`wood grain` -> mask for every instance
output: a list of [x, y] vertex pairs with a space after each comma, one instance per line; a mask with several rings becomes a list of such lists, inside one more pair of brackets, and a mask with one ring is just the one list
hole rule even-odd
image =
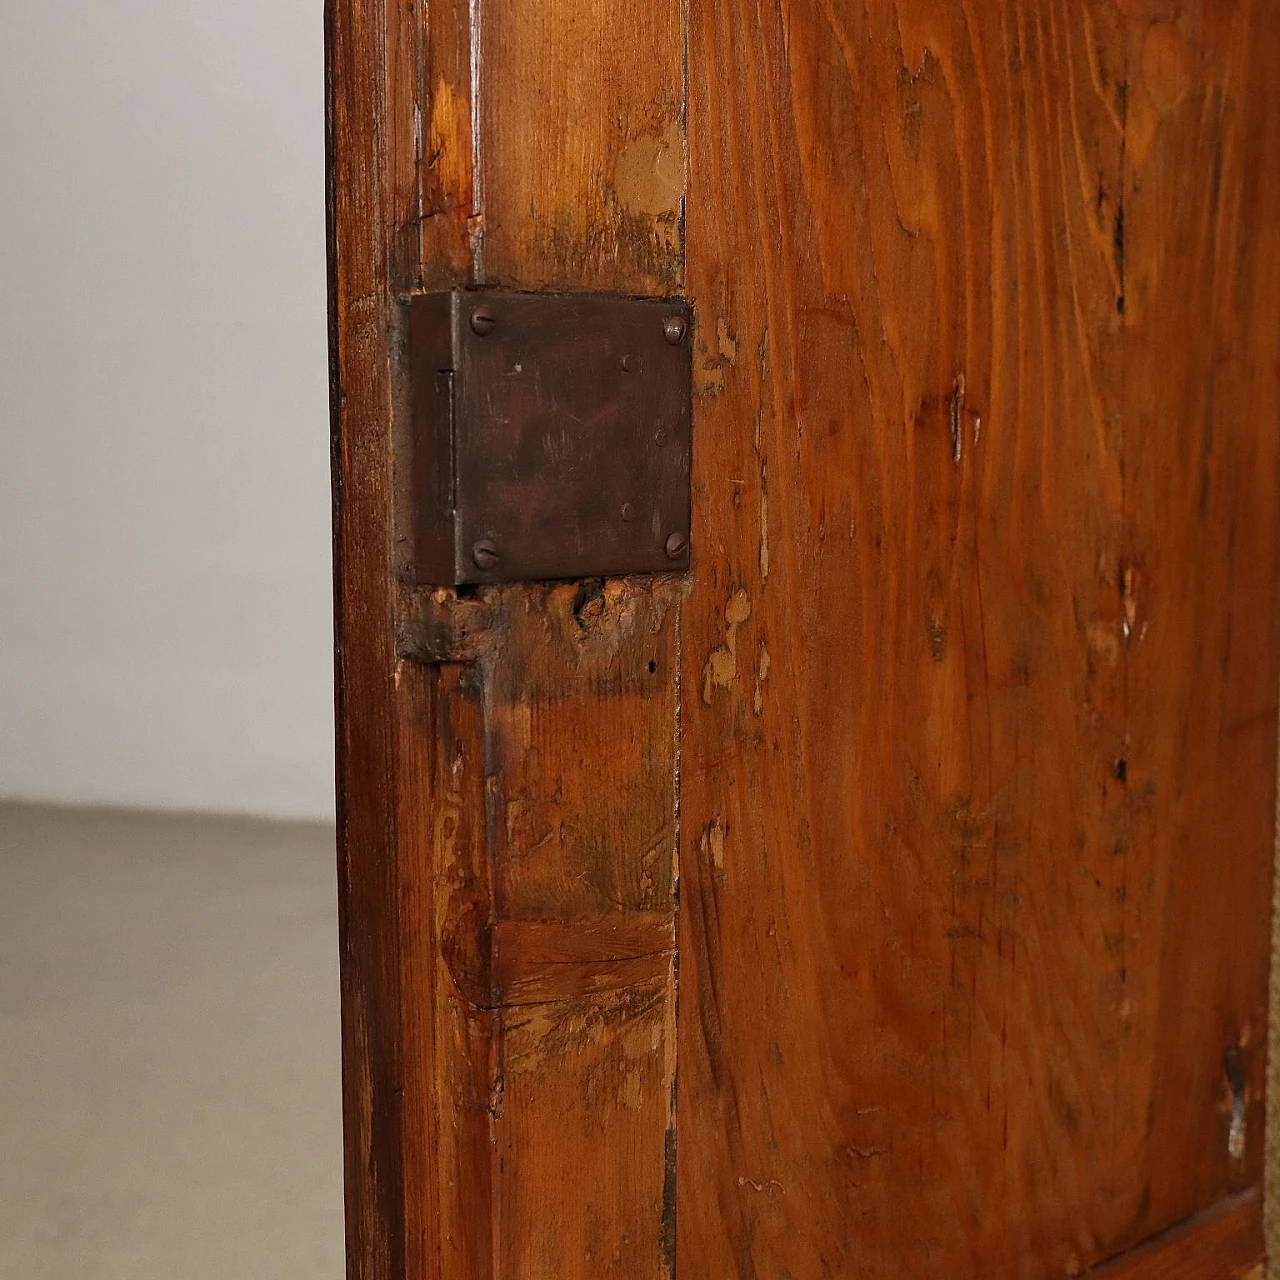
[[477, 120], [484, 194], [483, 270], [486, 280], [529, 288], [603, 289], [645, 295], [677, 292], [683, 280], [681, 229], [684, 189], [683, 84], [683, 5], [676, 0], [630, 5], [621, 0], [482, 0], [478, 42], [484, 82]]
[[[1270, 84], [1280, 33], [1270, 8], [1245, 3], [1101, 4], [696, 0], [690, 5], [687, 281], [698, 316], [693, 585], [684, 614], [678, 1141], [679, 1267], [686, 1276], [1044, 1277], [1077, 1274], [1259, 1178], [1277, 674], [1277, 511], [1280, 99]], [[1239, 1052], [1244, 1089], [1234, 1090], [1223, 1063]]]
[[[671, 584], [609, 582], [594, 593], [574, 585], [494, 588], [483, 593], [484, 627], [465, 661], [404, 661], [398, 674], [403, 733], [425, 749], [429, 763], [406, 776], [399, 798], [424, 827], [412, 849], [430, 852], [419, 870], [405, 857], [401, 905], [403, 962], [413, 973], [402, 983], [408, 1275], [658, 1277], [667, 1273], [670, 1253], [668, 1151], [675, 1060], [674, 995], [675, 710], [672, 647], [678, 590]], [[457, 598], [441, 590], [435, 603], [448, 609]]]
[[[596, 592], [575, 586], [513, 587], [490, 593], [500, 623], [473, 677], [483, 730], [485, 854], [491, 881], [479, 913], [466, 911], [448, 925], [440, 946], [453, 980], [453, 1002], [493, 1012], [490, 1143], [495, 1275], [505, 1277], [659, 1277], [667, 1273], [667, 1153], [675, 1063], [674, 1002], [675, 723], [674, 630], [678, 592], [669, 587], [608, 582]], [[450, 867], [441, 866], [436, 883], [455, 883]], [[455, 760], [465, 759], [469, 745], [459, 736]]]
[[[672, 1266], [678, 584], [661, 579], [502, 588], [471, 594], [414, 589], [405, 484], [410, 448], [401, 299], [414, 290], [489, 283], [663, 293], [681, 276], [683, 12], [674, 2], [634, 12], [619, 0], [547, 5], [530, 0], [331, 0], [328, 12], [336, 584], [338, 601], [339, 788], [349, 1275], [370, 1280], [660, 1279]], [[573, 135], [562, 128], [567, 113], [585, 122]]]
[[[330, 0], [327, 6], [341, 913], [349, 1274], [362, 1280], [655, 1280], [685, 1277], [1059, 1277], [1107, 1264], [1185, 1276], [1253, 1251], [1252, 1200], [1200, 1219], [1145, 1253], [1134, 1247], [1258, 1181], [1278, 652], [1280, 206], [1280, 18], [1249, 0], [943, 2], [939, 0], [702, 0], [641, 6], [598, 0]], [[696, 308], [695, 528], [692, 578], [416, 591], [403, 501], [407, 432], [399, 299], [416, 289], [482, 284], [691, 294]]]
[[1261, 1208], [1257, 1192], [1247, 1192], [1228, 1199], [1183, 1222], [1144, 1245], [1087, 1273], [1099, 1280], [1263, 1280], [1263, 1238]]
[[397, 834], [396, 758], [390, 545], [384, 533], [390, 501], [390, 381], [385, 349], [389, 310], [388, 237], [383, 217], [384, 173], [367, 158], [380, 153], [385, 112], [380, 16], [358, 0], [330, 0], [326, 8], [326, 44], [330, 338], [334, 526], [339, 920], [341, 937], [345, 1179], [349, 1277], [353, 1280], [381, 1280], [404, 1272], [404, 1177], [400, 1098], [402, 997], [396, 852]]

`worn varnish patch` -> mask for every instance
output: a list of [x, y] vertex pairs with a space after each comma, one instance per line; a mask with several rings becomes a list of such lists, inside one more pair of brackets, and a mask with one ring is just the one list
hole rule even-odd
[[715, 688], [729, 689], [738, 675], [738, 630], [750, 618], [751, 608], [750, 600], [745, 590], [738, 590], [731, 597], [724, 608], [724, 643], [713, 650], [707, 660], [703, 674], [702, 693], [703, 701], [710, 705]]
[[661, 134], [644, 134], [630, 140], [618, 154], [614, 174], [614, 189], [622, 206], [633, 213], [667, 221], [674, 230], [683, 199], [684, 175], [683, 137], [677, 123], [673, 120]]

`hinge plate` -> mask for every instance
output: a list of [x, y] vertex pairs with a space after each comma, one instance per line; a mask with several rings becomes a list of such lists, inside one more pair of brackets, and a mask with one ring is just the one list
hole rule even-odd
[[490, 290], [454, 291], [409, 298], [409, 358], [412, 404], [411, 494], [415, 581], [439, 585], [680, 571], [689, 565], [691, 389], [690, 310], [682, 299], [634, 299], [602, 294], [536, 294]]

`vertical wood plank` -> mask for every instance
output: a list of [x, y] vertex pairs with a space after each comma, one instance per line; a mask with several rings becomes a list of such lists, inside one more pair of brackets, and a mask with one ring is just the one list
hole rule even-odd
[[421, 970], [421, 989], [431, 992], [431, 1011], [406, 1005], [405, 1020], [431, 1033], [419, 1046], [423, 1053], [412, 1112], [420, 1118], [417, 1131], [408, 1138], [422, 1167], [407, 1189], [410, 1206], [418, 1212], [406, 1237], [424, 1276], [494, 1277], [494, 1168], [492, 1122], [498, 1102], [495, 1057], [500, 1040], [498, 1014], [474, 983], [459, 982], [458, 974], [483, 974], [492, 907], [492, 868], [488, 851], [483, 754], [475, 750], [484, 733], [479, 685], [471, 668], [461, 663], [445, 664], [428, 673], [416, 662], [404, 662], [402, 672], [406, 688], [426, 683], [431, 695], [417, 731], [428, 741], [431, 760], [429, 791], [406, 795], [406, 803], [429, 827], [418, 893], [405, 906], [406, 917], [425, 925], [407, 959]]
[[422, 180], [422, 282], [425, 287], [453, 284], [473, 278], [476, 253], [480, 243], [476, 140], [473, 122], [473, 38], [469, 0], [433, 0], [429, 9], [430, 23], [423, 23], [416, 41], [423, 51], [422, 98], [416, 121]]
[[[1259, 1185], [1262, 1177], [1277, 695], [1280, 450], [1277, 338], [1280, 285], [1280, 101], [1272, 82], [1280, 47], [1280, 18], [1268, 5], [1137, 4], [1128, 31], [1123, 240], [1115, 236], [1126, 337], [1124, 403], [1128, 548], [1122, 570], [1129, 704], [1126, 794], [1135, 837], [1123, 852], [1128, 885], [1145, 886], [1122, 938], [1126, 998], [1159, 1004], [1134, 1067], [1149, 1056], [1151, 1106], [1146, 1144], [1153, 1218], [1173, 1222], [1228, 1189]], [[1223, 1059], [1237, 1051], [1243, 1089], [1238, 1096]]]
[[[698, 314], [693, 584], [684, 615], [681, 896], [680, 1146], [678, 1270], [695, 1275], [1070, 1276], [1256, 1179], [1276, 706], [1277, 228], [1268, 214], [1280, 140], [1264, 75], [1277, 56], [1277, 20], [1259, 5], [874, 2], [694, 3], [690, 5], [688, 287]], [[1245, 1075], [1242, 1139], [1224, 1053], [1235, 1046]]]
[[[475, 1280], [593, 1277], [651, 1280], [670, 1274], [672, 1249], [670, 1156], [674, 1073], [674, 864], [678, 588], [662, 580], [496, 588], [471, 597], [410, 586], [402, 473], [408, 452], [398, 299], [408, 291], [482, 282], [662, 293], [681, 279], [683, 27], [676, 3], [632, 13], [618, 0], [581, 5], [512, 0], [331, 0], [328, 16], [339, 709], [342, 738], [339, 771], [350, 1275]], [[562, 129], [566, 111], [585, 122], [577, 143]]]
[[339, 914], [342, 975], [345, 1184], [349, 1276], [354, 1280], [386, 1280], [404, 1274], [403, 1166], [400, 1133], [400, 987], [396, 867], [395, 750], [391, 576], [387, 524], [390, 495], [390, 380], [386, 349], [389, 301], [387, 228], [384, 223], [385, 151], [384, 13], [366, 0], [329, 0], [325, 8], [331, 397], [333, 450]]
[[[421, 1007], [405, 1030], [406, 1177], [410, 1249], [428, 1275], [434, 1248], [443, 1276], [663, 1277], [670, 1272], [672, 1203], [669, 1169], [674, 1078], [675, 637], [679, 584], [657, 580], [492, 588], [468, 602], [447, 591], [430, 592], [429, 619], [401, 630], [404, 649], [425, 631], [436, 645], [431, 708], [412, 714], [430, 744], [431, 783], [421, 789], [407, 776], [401, 800], [432, 821], [432, 859], [403, 899], [401, 934], [419, 977], [407, 987], [431, 994], [433, 1016]], [[422, 664], [406, 661], [400, 671], [401, 698], [421, 697]], [[434, 1044], [434, 1072], [418, 1067]], [[455, 628], [441, 649], [440, 626]]]
[[676, 293], [682, 280], [684, 41], [682, 4], [675, 0], [636, 5], [616, 0], [578, 0], [538, 4], [528, 0], [482, 0], [478, 39], [484, 78], [478, 117], [484, 191], [484, 279], [525, 288], [609, 289], [632, 294]]
[[502, 604], [508, 629], [484, 674], [489, 839], [494, 871], [491, 987], [499, 1012], [501, 1098], [494, 1124], [498, 1275], [590, 1280], [594, 1276], [657, 1280], [668, 1273], [666, 1163], [674, 1079], [675, 621], [678, 592], [663, 584], [610, 582], [600, 587], [516, 588]]

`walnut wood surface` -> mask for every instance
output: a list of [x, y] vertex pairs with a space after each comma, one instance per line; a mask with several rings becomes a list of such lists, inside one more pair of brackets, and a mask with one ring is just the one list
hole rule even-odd
[[[328, 0], [340, 849], [349, 1274], [362, 1280], [661, 1280], [1068, 1276], [1119, 1256], [1259, 1180], [1277, 678], [1280, 209], [1280, 17], [1246, 0], [1107, 3], [675, 0]], [[483, 284], [689, 294], [695, 306], [694, 567], [689, 578], [514, 586], [465, 593], [413, 589], [403, 493], [408, 441], [399, 298], [416, 289]], [[1232, 1201], [1196, 1237], [1220, 1261], [1255, 1231]], [[1245, 1077], [1237, 1100], [1223, 1062], [1234, 1047]]]
[[[684, 613], [677, 1272], [685, 1277], [1049, 1277], [1079, 1273], [1260, 1177], [1275, 730], [1280, 146], [1277, 12], [1247, 3], [1106, 4], [696, 0], [690, 6], [687, 282], [697, 316], [693, 583]], [[1231, 1102], [1223, 1051], [1240, 1045], [1248, 1086], [1240, 1159], [1228, 1155]]]
[[1112, 1262], [1087, 1273], [1098, 1280], [1264, 1280], [1262, 1262], [1264, 1250], [1261, 1206], [1256, 1192], [1247, 1192], [1224, 1201], [1182, 1223]]
[[340, 740], [339, 787], [349, 1266], [352, 1277], [447, 1280], [653, 1278], [669, 1275], [674, 1245], [673, 1167], [677, 634], [681, 587], [677, 580], [514, 586], [465, 595], [412, 588], [404, 494], [409, 443], [401, 347], [406, 293], [457, 284], [610, 288], [638, 296], [674, 290], [681, 278], [683, 13], [674, 2], [638, 10], [617, 0], [558, 6], [523, 0], [446, 0], [438, 5], [331, 0], [329, 11], [331, 225]]

